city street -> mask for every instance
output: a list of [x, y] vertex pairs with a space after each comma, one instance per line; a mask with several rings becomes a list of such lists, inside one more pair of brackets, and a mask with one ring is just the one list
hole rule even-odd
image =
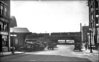
[[22, 0], [24, 1], [18, 0], [0, 0], [0, 24], [0, 62], [56, 62], [54, 61], [59, 62], [99, 62], [99, 0]]
[[[45, 51], [37, 51], [37, 52], [24, 52], [24, 54], [16, 54], [16, 55], [10, 55], [10, 56], [6, 56], [1, 58], [1, 60], [2, 62], [8, 62], [9, 61], [9, 62], [24, 62], [25, 61], [25, 62], [29, 62], [29, 61], [32, 62], [32, 61], [36, 61], [39, 62], [39, 61], [58, 61], [58, 62], [64, 61], [64, 62], [91, 62], [93, 60], [92, 58], [94, 57], [92, 56], [93, 55], [88, 53], [88, 54], [84, 54], [83, 52], [74, 52], [73, 49], [75, 47], [73, 45], [58, 45], [57, 48], [54, 49], [54, 50], [47, 50], [46, 48]], [[96, 56], [94, 56], [95, 59], [94, 60], [96, 60], [98, 62], [98, 60], [96, 60]], [[88, 59], [89, 57], [88, 56], [90, 56], [90, 59]], [[92, 60], [90, 60], [91, 58]], [[92, 57], [91, 56], [92, 56]]]

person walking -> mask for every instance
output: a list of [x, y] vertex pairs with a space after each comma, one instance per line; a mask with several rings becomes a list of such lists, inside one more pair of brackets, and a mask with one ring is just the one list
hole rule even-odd
[[88, 47], [88, 42], [86, 42], [85, 44], [85, 48], [87, 51]]
[[11, 47], [11, 51], [14, 56], [15, 53], [15, 47]]

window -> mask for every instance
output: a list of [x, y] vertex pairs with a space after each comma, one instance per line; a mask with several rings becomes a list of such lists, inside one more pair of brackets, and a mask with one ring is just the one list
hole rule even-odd
[[4, 16], [7, 16], [7, 8], [5, 6], [4, 11]]
[[95, 9], [91, 8], [91, 12], [95, 11], [93, 10]]
[[98, 2], [99, 1], [95, 0], [95, 7], [98, 8]]
[[1, 16], [3, 13], [3, 6], [1, 4], [0, 9]]
[[95, 14], [98, 15], [99, 13], [98, 9], [97, 11], [96, 9]]
[[4, 23], [0, 22], [1, 28], [1, 32], [3, 29], [3, 24]]
[[4, 27], [4, 31], [7, 31], [7, 24], [5, 24]]
[[95, 21], [97, 25], [98, 23], [98, 18], [96, 16]]

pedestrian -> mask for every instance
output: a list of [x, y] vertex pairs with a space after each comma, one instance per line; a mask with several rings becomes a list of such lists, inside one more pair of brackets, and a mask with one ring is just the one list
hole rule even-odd
[[11, 51], [14, 56], [15, 53], [15, 47], [11, 47]]
[[88, 42], [85, 42], [85, 48], [87, 51], [88, 47]]
[[75, 50], [81, 51], [81, 46], [80, 42], [77, 42], [75, 45], [74, 51]]

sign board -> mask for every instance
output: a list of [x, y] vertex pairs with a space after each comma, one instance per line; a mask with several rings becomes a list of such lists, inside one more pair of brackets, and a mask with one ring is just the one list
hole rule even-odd
[[4, 18], [1, 18], [0, 16], [0, 20], [1, 20], [8, 23], [8, 20]]
[[4, 35], [8, 35], [8, 32], [0, 32], [0, 34]]
[[58, 40], [58, 43], [65, 43], [65, 40]]
[[16, 37], [18, 35], [14, 34], [10, 34], [10, 36]]
[[66, 40], [66, 43], [74, 43], [74, 40]]

